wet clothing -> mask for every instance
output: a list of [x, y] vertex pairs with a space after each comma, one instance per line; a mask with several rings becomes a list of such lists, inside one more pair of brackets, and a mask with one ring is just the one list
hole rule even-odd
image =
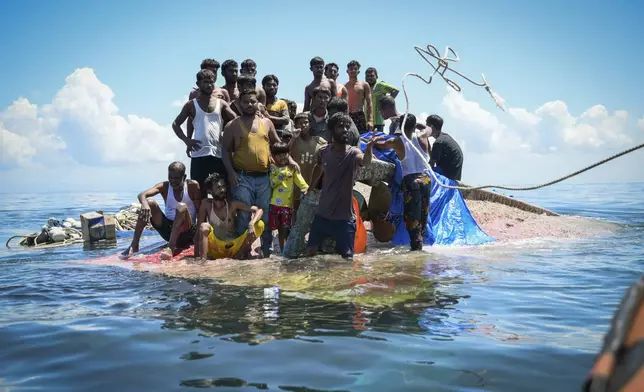
[[255, 118], [253, 122], [258, 121], [257, 132], [251, 132], [240, 118], [238, 121], [241, 127], [242, 133], [240, 144], [234, 153], [232, 161], [234, 168], [245, 171], [250, 172], [267, 173], [269, 168], [270, 147], [268, 129], [264, 124], [263, 119]]
[[[241, 249], [247, 241], [248, 233], [248, 229], [236, 238], [228, 240], [221, 239], [214, 234], [214, 230], [212, 228], [208, 237], [208, 257], [212, 259], [231, 258], [236, 257]], [[262, 237], [265, 228], [263, 220], [259, 220], [254, 226], [255, 233], [257, 237]]]
[[459, 181], [461, 180], [463, 160], [463, 154], [457, 142], [447, 133], [441, 132], [433, 144], [431, 152], [431, 158], [444, 176], [453, 180]]
[[343, 151], [337, 151], [330, 144], [320, 149], [318, 156], [318, 164], [323, 165], [324, 170], [321, 194], [318, 206], [317, 214], [324, 218], [331, 220], [348, 220], [352, 218], [353, 214], [352, 198], [354, 185], [358, 167], [357, 156], [362, 153], [360, 149], [353, 147], [348, 147]]
[[[248, 172], [236, 169], [240, 185], [232, 188], [232, 194], [233, 200], [237, 200], [249, 206], [256, 206], [264, 211], [261, 219], [264, 223], [264, 227], [268, 227], [269, 221], [269, 214], [268, 214], [271, 196], [271, 188], [269, 184], [269, 177], [268, 173]], [[241, 235], [246, 231], [251, 218], [251, 213], [246, 211], [238, 211], [235, 218], [236, 235]], [[261, 236], [261, 244], [264, 257], [269, 257], [272, 250], [272, 234], [271, 230], [264, 230]]]
[[299, 173], [287, 166], [282, 167], [275, 165], [271, 165], [269, 172], [270, 185], [272, 189], [272, 197], [269, 204], [281, 207], [293, 207], [294, 195], [295, 185], [302, 191], [308, 189], [308, 185], [300, 173]]
[[323, 217], [318, 213], [314, 217], [309, 234], [307, 247], [319, 249], [323, 245], [325, 240], [329, 238], [335, 241], [335, 251], [344, 258], [352, 258], [354, 251], [356, 228], [356, 224], [355, 217], [343, 220], [334, 220]]
[[367, 124], [366, 117], [364, 111], [356, 111], [358, 112], [349, 113], [349, 115], [354, 123], [358, 130], [359, 134], [362, 134], [367, 132]]
[[431, 183], [431, 178], [425, 173], [415, 173], [403, 177], [403, 192], [405, 225], [410, 237], [411, 250], [421, 250], [423, 246], [423, 239], [425, 234], [430, 205]]
[[271, 204], [270, 207], [269, 215], [270, 230], [287, 229], [291, 229], [293, 220], [293, 208], [289, 207], [278, 206]]
[[398, 89], [393, 86], [383, 81], [377, 81], [372, 89], [372, 99], [374, 115], [374, 126], [384, 125], [384, 121], [385, 121], [380, 112], [380, 99]]
[[[193, 221], [189, 230], [181, 233], [180, 234], [177, 240], [176, 247], [179, 249], [184, 249], [188, 248], [193, 245], [196, 232], [196, 226]], [[170, 220], [167, 216], [163, 215], [162, 221], [160, 225], [155, 225], [153, 221], [150, 222], [152, 226], [165, 241], [169, 242], [173, 226], [173, 220]]]

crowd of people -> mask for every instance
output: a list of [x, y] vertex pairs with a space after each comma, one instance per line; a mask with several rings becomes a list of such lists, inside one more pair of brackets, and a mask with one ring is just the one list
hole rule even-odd
[[[189, 180], [184, 163], [174, 162], [168, 166], [168, 179], [139, 194], [140, 214], [131, 244], [123, 255], [128, 257], [139, 251], [140, 237], [148, 222], [169, 244], [168, 257], [194, 244], [197, 258], [249, 258], [253, 241], [261, 237], [260, 257], [269, 257], [273, 251], [273, 231], [277, 231], [282, 251], [292, 226], [300, 200], [311, 192], [319, 192], [319, 203], [308, 237], [308, 255], [315, 255], [328, 237], [335, 241], [335, 251], [347, 260], [353, 256], [357, 220], [352, 201], [358, 166], [370, 165], [374, 149], [394, 149], [402, 165], [405, 219], [413, 250], [421, 249], [429, 211], [431, 180], [426, 171], [427, 163], [447, 178], [460, 181], [463, 155], [455, 140], [442, 131], [443, 121], [438, 115], [429, 116], [424, 126], [411, 113], [402, 125], [403, 117], [396, 109], [397, 88], [378, 79], [378, 72], [373, 66], [366, 70], [364, 81], [357, 79], [362, 65], [354, 59], [347, 64], [348, 81], [343, 85], [337, 82], [340, 67], [315, 56], [310, 63], [313, 80], [304, 88], [304, 111], [298, 114], [296, 102], [278, 97], [279, 79], [276, 75], [265, 75], [257, 85], [257, 64], [250, 58], [239, 64], [234, 60], [226, 60], [222, 64], [212, 59], [204, 59], [196, 76], [196, 85], [172, 125], [174, 133], [185, 144], [190, 163]], [[164, 201], [164, 210], [151, 198], [160, 194]], [[225, 81], [221, 88], [216, 85], [219, 70]], [[392, 120], [387, 133], [384, 128], [386, 120]], [[428, 137], [436, 138], [432, 146]]]

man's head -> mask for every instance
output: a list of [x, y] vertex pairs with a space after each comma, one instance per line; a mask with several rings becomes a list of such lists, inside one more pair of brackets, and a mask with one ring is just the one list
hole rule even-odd
[[224, 201], [226, 199], [227, 189], [227, 185], [225, 180], [220, 175], [220, 174], [215, 172], [209, 175], [206, 179], [204, 184], [206, 188], [212, 195], [214, 200], [220, 201]]
[[326, 77], [335, 81], [337, 78], [339, 74], [339, 68], [337, 64], [335, 63], [327, 63], [324, 69], [324, 72]]
[[[405, 116], [401, 114], [400, 121], [401, 121], [400, 128], [403, 129], [407, 137], [411, 138], [411, 135], [414, 133], [417, 121], [416, 116], [408, 112], [407, 117], [405, 122]], [[404, 124], [402, 123], [404, 120]]]
[[200, 69], [209, 69], [215, 73], [216, 75], [220, 68], [220, 66], [219, 62], [213, 59], [205, 59], [201, 62], [200, 67]]
[[294, 121], [294, 125], [296, 129], [300, 129], [301, 130], [301, 134], [306, 136], [309, 134], [310, 128], [309, 117], [307, 113], [299, 113], [295, 115]]
[[327, 106], [328, 116], [332, 116], [336, 113], [340, 112], [349, 114], [348, 113], [348, 104], [347, 100], [344, 99], [336, 96], [331, 98]]
[[434, 114], [429, 116], [426, 120], [426, 125], [431, 128], [432, 131], [431, 136], [435, 137], [439, 135], [442, 130], [443, 123], [443, 119], [439, 116]]
[[241, 64], [241, 68], [240, 73], [242, 74], [246, 74], [250, 75], [254, 77], [256, 76], [257, 69], [257, 65], [255, 61], [251, 59], [245, 59]]
[[262, 80], [262, 85], [264, 90], [265, 90], [267, 97], [272, 97], [276, 96], [278, 89], [279, 83], [279, 79], [274, 75], [270, 74], [265, 76]]
[[256, 89], [256, 79], [252, 76], [248, 74], [240, 74], [237, 80], [237, 86], [240, 92], [243, 90]]
[[321, 57], [317, 56], [310, 60], [310, 69], [315, 77], [321, 77], [324, 73], [324, 61]]
[[376, 83], [378, 78], [377, 70], [373, 67], [368, 67], [365, 73], [365, 80], [369, 85], [373, 87]]
[[359, 62], [355, 60], [351, 60], [347, 65], [347, 74], [348, 74], [350, 78], [357, 78], [357, 76], [360, 72], [360, 64]]
[[216, 76], [212, 70], [208, 69], [202, 69], [196, 74], [197, 83], [196, 83], [199, 88], [200, 92], [207, 96], [210, 96], [214, 90], [215, 86]]
[[349, 131], [352, 123], [351, 119], [348, 114], [340, 112], [330, 117], [327, 123], [327, 130], [331, 133], [333, 142], [339, 144], [347, 144], [349, 140]]
[[182, 162], [176, 161], [170, 164], [168, 168], [168, 179], [169, 183], [172, 188], [177, 188], [183, 185], [187, 178], [185, 165]]
[[288, 165], [289, 161], [289, 151], [290, 153], [289, 147], [287, 143], [282, 141], [276, 143], [271, 146], [271, 152], [274, 157], [276, 163], [280, 166], [284, 166]]
[[222, 64], [221, 69], [221, 73], [227, 83], [231, 83], [232, 84], [237, 82], [238, 76], [238, 64], [235, 60], [229, 59]]
[[291, 120], [294, 120], [295, 116], [296, 118], [297, 110], [297, 103], [294, 101], [286, 100], [289, 112], [289, 116]]
[[384, 95], [380, 100], [380, 112], [384, 120], [397, 116], [396, 104], [394, 98], [388, 95]]
[[240, 90], [240, 94], [239, 101], [241, 110], [244, 116], [254, 116], [257, 112], [258, 108], [258, 104], [257, 93], [255, 89], [246, 89], [244, 90]]
[[278, 132], [278, 135], [281, 141], [287, 144], [290, 142], [293, 136], [293, 134], [291, 130], [287, 129], [283, 129]]
[[313, 109], [320, 109], [324, 108], [326, 110], [329, 101], [331, 97], [331, 91], [327, 87], [323, 86], [318, 86], [313, 89], [312, 95], [313, 99], [312, 105]]

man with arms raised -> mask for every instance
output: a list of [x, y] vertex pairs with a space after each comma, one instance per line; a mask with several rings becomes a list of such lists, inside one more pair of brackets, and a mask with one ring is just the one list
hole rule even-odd
[[377, 70], [373, 67], [371, 67], [366, 70], [365, 77], [366, 82], [370, 85], [371, 90], [374, 118], [374, 126], [377, 132], [383, 132], [384, 128], [384, 120], [380, 112], [380, 99], [388, 95], [395, 99], [399, 92], [395, 87], [384, 82], [378, 80], [378, 75]]
[[[228, 174], [228, 181], [232, 187], [232, 198], [248, 206], [256, 206], [264, 211], [268, 211], [271, 197], [271, 189], [269, 181], [270, 153], [270, 145], [280, 140], [272, 123], [268, 118], [262, 118], [257, 115], [258, 109], [257, 91], [253, 89], [240, 90], [239, 106], [242, 115], [226, 125], [223, 144], [224, 152], [224, 161]], [[239, 211], [236, 217], [236, 223], [237, 235], [241, 235], [247, 228], [250, 220], [250, 212]], [[272, 245], [272, 234], [270, 230], [265, 230], [261, 237], [263, 257], [269, 257]], [[262, 217], [265, 227], [268, 227], [268, 215], [266, 212]]]
[[[247, 75], [252, 76], [250, 77], [256, 78], [257, 70], [257, 65], [255, 61], [251, 59], [245, 59], [241, 64], [240, 74]], [[266, 105], [266, 94], [262, 86], [256, 86], [258, 100], [262, 105]]]
[[[236, 116], [226, 101], [216, 97], [213, 93], [215, 86], [215, 75], [210, 69], [203, 69], [197, 73], [197, 81], [200, 91], [199, 96], [186, 103], [172, 125], [174, 132], [186, 145], [191, 154], [190, 177], [199, 183], [205, 198], [206, 192], [204, 184], [206, 177], [213, 172], [218, 172], [225, 177], [226, 173], [222, 158], [222, 148], [221, 144], [224, 125], [235, 118]], [[184, 134], [181, 125], [190, 118], [195, 131], [193, 138]]]
[[347, 73], [349, 76], [349, 80], [345, 85], [348, 92], [349, 114], [356, 125], [361, 134], [373, 130], [373, 119], [372, 102], [371, 89], [368, 83], [357, 79], [360, 72], [360, 63], [354, 59], [347, 64]]
[[437, 172], [450, 179], [457, 181], [461, 180], [463, 160], [463, 154], [459, 145], [449, 134], [442, 132], [443, 121], [441, 117], [437, 115], [431, 115], [426, 120], [426, 124], [431, 130], [431, 136], [436, 139], [431, 149], [430, 163]]
[[331, 96], [335, 95], [337, 90], [335, 81], [327, 78], [324, 74], [324, 66], [325, 68], [324, 60], [320, 57], [315, 57], [310, 60], [310, 70], [312, 71], [314, 79], [305, 89], [305, 94], [303, 111], [309, 111], [313, 100], [313, 90], [318, 87], [324, 87], [330, 92]]
[[[248, 258], [251, 245], [258, 237], [262, 235], [265, 228], [262, 220], [263, 210], [255, 206], [250, 206], [238, 201], [227, 202], [227, 182], [217, 173], [213, 173], [206, 180], [206, 185], [214, 198], [203, 200], [198, 215], [197, 225], [199, 232], [195, 246], [195, 256], [202, 259], [211, 258], [211, 259], [232, 258], [237, 259]], [[251, 214], [251, 218], [246, 231], [239, 236], [235, 235], [234, 220], [239, 210]]]
[[344, 113], [336, 113], [329, 120], [327, 125], [332, 132], [332, 143], [319, 149], [310, 186], [314, 190], [322, 177], [322, 188], [316, 215], [311, 226], [307, 248], [309, 256], [315, 255], [326, 239], [331, 238], [336, 241], [336, 252], [346, 259], [351, 259], [353, 255], [356, 229], [356, 219], [354, 214], [352, 200], [353, 192], [358, 166], [365, 166], [371, 163], [373, 145], [382, 138], [377, 136], [369, 140], [365, 153], [356, 147], [352, 147], [347, 144], [351, 122], [350, 117]]
[[279, 79], [274, 75], [266, 75], [262, 81], [263, 88], [266, 94], [266, 106], [267, 116], [273, 123], [280, 138], [282, 138], [282, 134], [285, 130], [289, 131], [291, 128], [291, 121], [287, 102], [282, 99], [278, 99], [277, 95], [279, 83]]
[[[164, 253], [163, 258], [169, 258], [180, 250], [192, 246], [196, 231], [194, 221], [202, 199], [199, 184], [195, 181], [187, 180], [184, 163], [174, 162], [168, 166], [168, 181], [160, 182], [153, 187], [139, 194], [137, 199], [142, 203], [131, 244], [123, 254], [127, 258], [139, 251], [139, 240], [148, 221], [164, 240], [169, 242], [169, 252]], [[149, 199], [159, 194], [163, 197], [165, 206], [163, 212], [155, 200]]]
[[348, 99], [348, 94], [347, 90], [345, 86], [339, 83], [337, 83], [337, 79], [339, 74], [339, 66], [335, 63], [330, 63], [325, 65], [325, 75], [327, 78], [336, 82], [336, 96], [342, 98], [346, 100]]

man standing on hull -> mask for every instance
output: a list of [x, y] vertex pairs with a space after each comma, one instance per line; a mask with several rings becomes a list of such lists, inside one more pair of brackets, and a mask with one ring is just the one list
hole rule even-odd
[[431, 130], [431, 134], [435, 139], [431, 151], [430, 160], [430, 164], [437, 172], [450, 179], [457, 181], [461, 180], [463, 160], [463, 154], [459, 145], [449, 134], [442, 132], [443, 120], [439, 115], [431, 115], [426, 120], [426, 124]]
[[277, 94], [279, 85], [279, 79], [274, 75], [267, 75], [262, 79], [262, 83], [265, 93], [266, 91], [266, 106], [267, 116], [273, 123], [280, 138], [282, 138], [283, 131], [291, 131], [291, 122], [289, 110], [287, 102], [285, 100], [277, 98]]
[[[246, 59], [241, 63], [240, 74], [248, 75], [256, 79], [257, 69], [257, 65], [255, 61], [251, 59]], [[262, 105], [266, 105], [266, 93], [261, 85], [256, 87], [258, 100]]]
[[346, 100], [348, 100], [348, 94], [347, 90], [345, 86], [339, 83], [337, 83], [337, 79], [339, 74], [339, 66], [335, 63], [328, 63], [325, 67], [325, 75], [327, 78], [336, 82], [336, 90], [337, 88], [336, 96]]
[[335, 96], [337, 91], [336, 83], [333, 79], [328, 79], [324, 74], [324, 70], [325, 66], [324, 61], [321, 57], [315, 57], [310, 60], [310, 69], [313, 74], [314, 79], [305, 89], [305, 94], [303, 111], [305, 112], [310, 110], [313, 99], [313, 91], [318, 87], [323, 87], [330, 92], [331, 96]]
[[225, 80], [225, 84], [222, 88], [227, 91], [231, 102], [238, 98], [239, 92], [237, 85], [237, 81], [239, 74], [238, 68], [238, 64], [235, 60], [229, 59], [222, 64], [221, 69], [221, 73]]
[[371, 89], [368, 83], [363, 81], [358, 80], [358, 75], [360, 71], [360, 62], [353, 60], [347, 64], [347, 72], [349, 76], [349, 81], [345, 84], [348, 94], [349, 114], [353, 121], [356, 125], [361, 134], [373, 130], [373, 117]]
[[365, 77], [366, 82], [368, 83], [371, 89], [374, 118], [374, 127], [377, 132], [383, 132], [384, 128], [384, 120], [380, 112], [380, 99], [388, 95], [395, 99], [399, 92], [394, 86], [388, 84], [383, 81], [378, 81], [378, 75], [377, 70], [373, 67], [371, 67], [366, 70]]
[[[221, 142], [224, 125], [236, 117], [227, 102], [218, 98], [213, 94], [215, 83], [215, 75], [210, 69], [202, 69], [197, 75], [197, 82], [201, 93], [195, 98], [186, 103], [172, 125], [174, 132], [186, 145], [187, 149], [191, 154], [190, 178], [198, 182], [203, 193], [202, 197], [206, 196], [205, 180], [212, 172], [219, 172], [223, 177], [227, 174], [223, 163]], [[190, 118], [195, 131], [194, 138], [186, 136], [180, 126]]]

